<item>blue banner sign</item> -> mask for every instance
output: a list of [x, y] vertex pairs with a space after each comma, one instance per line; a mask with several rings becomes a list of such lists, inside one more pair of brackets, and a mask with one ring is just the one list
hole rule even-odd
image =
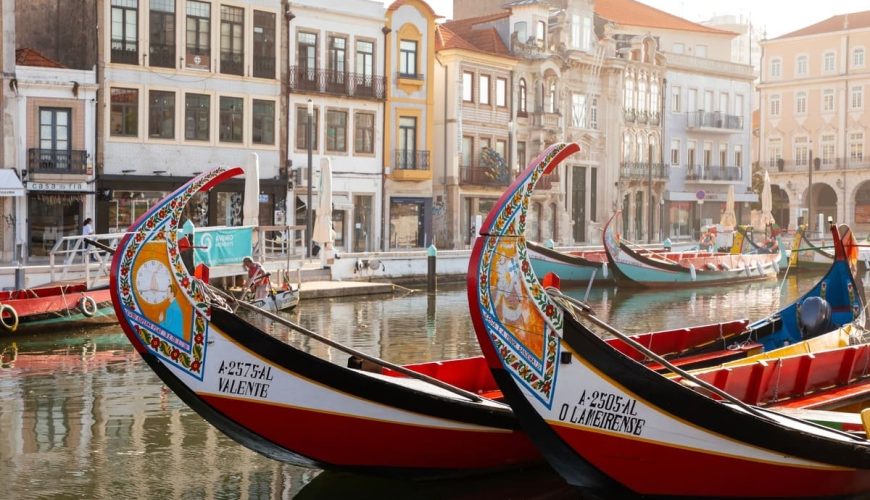
[[252, 243], [253, 225], [243, 227], [234, 227], [198, 228], [194, 231], [195, 263], [203, 263], [210, 266], [227, 264], [240, 263], [244, 257], [252, 254]]

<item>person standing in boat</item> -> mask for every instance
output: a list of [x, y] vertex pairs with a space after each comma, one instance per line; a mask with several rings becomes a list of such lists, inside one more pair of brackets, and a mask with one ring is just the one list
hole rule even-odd
[[255, 261], [250, 257], [245, 257], [242, 263], [247, 272], [247, 278], [244, 285], [246, 289], [250, 289], [253, 293], [255, 300], [264, 299], [267, 297], [270, 285], [270, 281], [268, 276], [261, 264]]
[[[83, 262], [88, 260], [86, 256], [90, 254], [89, 250], [90, 244], [87, 240], [94, 232], [91, 218], [86, 218], [83, 222], [82, 229], [83, 243]], [[97, 260], [92, 254], [89, 260]]]

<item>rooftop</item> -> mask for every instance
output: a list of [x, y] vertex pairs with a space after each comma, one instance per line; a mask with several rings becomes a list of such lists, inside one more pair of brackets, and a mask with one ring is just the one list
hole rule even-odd
[[38, 51], [28, 48], [21, 48], [16, 50], [16, 64], [23, 66], [43, 67], [50, 68], [66, 68], [66, 66], [55, 61], [43, 55]]
[[700, 32], [704, 33], [735, 36], [736, 33], [702, 25], [668, 13], [634, 0], [596, 0], [595, 5], [595, 13], [602, 17], [616, 23], [631, 26]]
[[862, 12], [847, 13], [834, 16], [820, 22], [780, 36], [773, 39], [780, 39], [834, 32], [843, 31], [851, 29], [860, 29], [870, 27], [870, 11], [860, 11]]

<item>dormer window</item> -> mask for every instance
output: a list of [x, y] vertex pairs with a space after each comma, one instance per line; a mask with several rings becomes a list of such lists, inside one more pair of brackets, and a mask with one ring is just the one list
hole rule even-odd
[[545, 21], [537, 21], [537, 27], [535, 35], [537, 41], [541, 46], [545, 46], [546, 38], [545, 40], [546, 34], [546, 30], [547, 26]]
[[514, 33], [516, 33], [516, 38], [520, 43], [524, 43], [528, 42], [528, 38], [527, 23], [523, 21], [524, 22], [519, 22], [515, 23], [514, 28]]

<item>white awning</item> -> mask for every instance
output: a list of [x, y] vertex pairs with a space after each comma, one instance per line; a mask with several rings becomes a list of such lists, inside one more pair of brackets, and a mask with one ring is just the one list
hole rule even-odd
[[0, 169], [0, 197], [11, 197], [24, 196], [25, 190], [23, 185], [16, 172], [12, 169]]

